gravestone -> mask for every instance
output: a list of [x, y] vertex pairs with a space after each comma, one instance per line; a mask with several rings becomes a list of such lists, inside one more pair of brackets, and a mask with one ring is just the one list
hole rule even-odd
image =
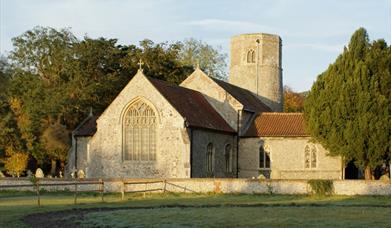
[[5, 177], [5, 176], [2, 172], [1, 170], [0, 172], [0, 177]]
[[77, 173], [77, 177], [81, 179], [84, 179], [85, 178], [85, 174], [83, 170], [79, 170]]
[[33, 174], [31, 170], [28, 170], [27, 173], [27, 177], [29, 177], [33, 176]]
[[39, 168], [36, 170], [35, 177], [38, 178], [44, 178], [44, 174], [41, 168]]

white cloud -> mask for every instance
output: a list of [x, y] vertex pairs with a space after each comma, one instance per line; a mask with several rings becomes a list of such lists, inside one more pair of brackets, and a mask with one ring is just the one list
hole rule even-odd
[[200, 20], [195, 20], [183, 22], [181, 24], [189, 26], [193, 26], [200, 27], [204, 29], [215, 30], [221, 30], [233, 32], [243, 31], [258, 32], [256, 31], [269, 32], [275, 32], [279, 31], [279, 29], [272, 27], [246, 21], [233, 20], [211, 19], [204, 19]]

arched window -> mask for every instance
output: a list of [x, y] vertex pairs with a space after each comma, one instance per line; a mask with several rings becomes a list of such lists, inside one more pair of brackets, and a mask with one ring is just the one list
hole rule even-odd
[[124, 138], [123, 157], [124, 160], [147, 161], [151, 161], [156, 160], [156, 116], [154, 110], [147, 104], [141, 100], [139, 100], [130, 106], [125, 114], [123, 122], [123, 134]]
[[250, 49], [247, 53], [247, 63], [255, 63], [256, 56], [255, 55], [255, 51], [252, 49]]
[[231, 173], [232, 171], [232, 146], [229, 144], [228, 143], [225, 147], [225, 159], [226, 171], [227, 173]]
[[316, 168], [317, 166], [317, 148], [312, 144], [308, 145], [306, 145], [304, 149], [304, 167], [308, 169], [311, 168]]
[[262, 169], [270, 169], [270, 151], [268, 147], [266, 146], [261, 146], [259, 150], [259, 167]]
[[209, 143], [207, 146], [206, 160], [206, 164], [207, 172], [208, 176], [212, 176], [213, 174], [214, 169], [213, 165], [214, 161], [213, 161], [214, 159], [213, 158], [214, 148], [212, 143]]

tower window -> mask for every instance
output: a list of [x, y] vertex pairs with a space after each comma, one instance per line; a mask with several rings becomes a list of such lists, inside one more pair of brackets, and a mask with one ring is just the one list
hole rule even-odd
[[247, 53], [247, 63], [255, 63], [256, 55], [255, 56], [255, 51], [252, 49], [250, 49]]

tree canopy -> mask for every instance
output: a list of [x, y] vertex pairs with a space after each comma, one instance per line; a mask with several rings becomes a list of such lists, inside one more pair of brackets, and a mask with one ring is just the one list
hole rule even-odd
[[359, 28], [352, 36], [349, 44], [335, 62], [329, 66], [327, 70], [318, 76], [305, 101], [305, 117], [310, 134], [326, 148], [330, 151], [330, 155], [341, 155], [345, 162], [354, 161], [357, 166], [365, 170], [366, 179], [372, 178], [374, 169], [390, 161], [391, 155], [391, 49], [383, 39], [370, 42], [365, 29]]
[[[193, 59], [204, 58], [201, 63], [215, 76], [220, 76], [222, 72], [216, 73], [218, 68], [225, 63], [224, 55], [219, 54], [217, 50], [201, 41], [191, 44], [195, 51], [189, 53], [190, 42], [160, 43], [155, 43], [150, 40], [142, 40], [138, 46], [132, 44], [126, 45], [119, 45], [115, 39], [85, 37], [80, 40], [75, 37], [69, 29], [55, 29], [48, 27], [35, 27], [13, 39], [13, 49], [9, 56], [0, 58], [0, 135], [0, 157], [4, 156], [3, 161], [13, 164], [16, 158], [25, 158], [24, 154], [30, 155], [40, 167], [51, 166], [53, 176], [56, 169], [56, 163], [60, 162], [62, 167], [66, 159], [66, 155], [70, 145], [70, 132], [88, 115], [89, 109], [93, 108], [95, 114], [99, 114], [107, 107], [120, 91], [136, 73], [138, 68], [137, 63], [141, 58], [144, 63], [144, 73], [148, 76], [179, 84], [194, 70]], [[23, 165], [18, 164], [17, 175], [20, 175], [20, 170]]]

